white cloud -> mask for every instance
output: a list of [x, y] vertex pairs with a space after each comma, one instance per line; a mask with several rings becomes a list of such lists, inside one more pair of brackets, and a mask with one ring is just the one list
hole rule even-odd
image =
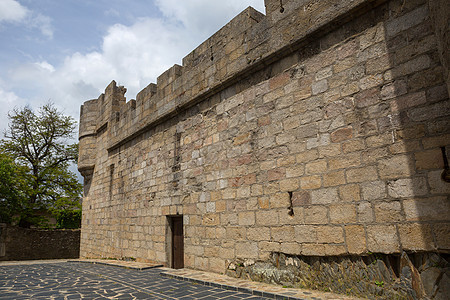
[[14, 0], [0, 0], [0, 22], [17, 22], [22, 21], [29, 12], [29, 10], [16, 1]]
[[78, 120], [80, 106], [84, 101], [98, 97], [110, 82], [114, 80], [127, 88], [127, 99], [135, 98], [136, 94], [151, 82], [156, 82], [157, 77], [174, 64], [181, 64], [182, 58], [251, 3], [256, 9], [263, 10], [263, 0], [252, 0], [243, 4], [241, 0], [216, 1], [204, 0], [158, 0], [157, 4], [164, 14], [165, 18], [141, 18], [129, 26], [118, 24], [111, 26], [105, 34], [100, 50], [87, 53], [74, 53], [66, 57], [61, 65], [52, 65], [44, 60], [29, 64], [25, 64], [9, 72], [8, 79], [11, 90], [21, 91], [21, 96], [24, 88], [30, 92], [25, 96], [35, 108], [49, 100], [53, 101], [57, 107]]
[[42, 32], [40, 33], [50, 39], [52, 39], [54, 30], [51, 23], [51, 18], [48, 17], [38, 13], [31, 13], [28, 18], [26, 22], [26, 25], [31, 28], [36, 28]]
[[27, 7], [23, 6], [18, 2], [14, 0], [0, 0], [0, 23], [10, 23], [21, 24], [29, 28], [34, 29], [38, 29], [41, 33], [43, 35], [48, 38], [53, 38], [53, 29], [50, 18], [39, 13], [31, 11]]
[[55, 69], [52, 65], [45, 61], [41, 61], [43, 62], [39, 62], [35, 63], [37, 66], [41, 68], [50, 72], [54, 72], [55, 70]]
[[182, 22], [187, 29], [202, 33], [211, 33], [209, 29], [214, 28], [218, 29], [224, 25], [247, 6], [252, 6], [259, 11], [264, 12], [264, 6], [263, 1], [257, 0], [250, 0], [246, 1], [238, 0], [216, 1], [194, 0], [186, 0], [182, 1], [176, 0], [156, 0], [155, 2], [165, 16], [176, 21]]
[[[0, 85], [0, 106], [2, 111], [7, 112], [12, 110], [16, 107], [19, 107], [24, 105], [25, 101], [16, 95], [14, 92], [8, 91], [5, 89]], [[0, 118], [0, 136], [2, 139], [4, 131], [7, 128], [8, 124], [8, 119], [6, 114]]]

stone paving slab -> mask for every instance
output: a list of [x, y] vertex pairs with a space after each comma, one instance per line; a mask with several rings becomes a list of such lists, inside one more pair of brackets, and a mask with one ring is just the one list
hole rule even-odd
[[187, 269], [176, 270], [162, 267], [158, 267], [154, 264], [115, 260], [92, 260], [80, 259], [78, 260], [51, 260], [8, 262], [0, 262], [0, 300], [13, 299], [181, 299], [185, 300], [194, 299], [250, 299], [254, 300], [279, 299], [295, 300], [299, 299], [312, 300], [354, 300], [358, 298], [304, 289], [283, 288], [275, 285], [232, 278], [224, 275]]
[[45, 260], [34, 260], [14, 261], [0, 261], [0, 267], [2, 266], [21, 265], [25, 265], [44, 264], [52, 264], [57, 263], [68, 262], [68, 259], [47, 259]]
[[271, 299], [278, 299], [295, 300], [299, 299], [316, 300], [320, 299], [333, 300], [351, 300], [362, 299], [349, 296], [311, 290], [304, 289], [284, 288], [280, 286], [247, 280], [237, 279], [224, 275], [188, 269], [176, 269], [163, 268], [162, 276], [166, 276], [168, 277], [213, 287], [246, 293]]
[[45, 263], [0, 265], [0, 300], [32, 299], [124, 299], [174, 299], [189, 300], [193, 299], [262, 300], [268, 300], [266, 298], [236, 291], [232, 291], [210, 286], [201, 285], [193, 282], [184, 281], [166, 277], [159, 274], [166, 269], [152, 268], [143, 270], [117, 267], [112, 265], [75, 262], [60, 262], [56, 263]]
[[161, 264], [146, 263], [142, 262], [131, 261], [117, 260], [95, 259], [77, 259], [75, 260], [69, 260], [69, 262], [79, 262], [84, 263], [101, 264], [127, 268], [133, 269], [142, 270], [160, 267], [164, 266]]

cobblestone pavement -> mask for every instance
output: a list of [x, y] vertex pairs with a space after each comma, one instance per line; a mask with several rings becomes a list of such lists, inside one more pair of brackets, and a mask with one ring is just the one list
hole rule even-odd
[[0, 266], [0, 299], [138, 299], [264, 299], [268, 299], [248, 294], [194, 283], [160, 276], [162, 269], [157, 268], [141, 270], [122, 268], [108, 265], [73, 262], [15, 265]]

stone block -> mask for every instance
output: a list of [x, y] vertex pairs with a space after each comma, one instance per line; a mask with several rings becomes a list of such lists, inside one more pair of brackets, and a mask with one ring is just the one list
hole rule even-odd
[[447, 145], [449, 140], [450, 140], [450, 134], [443, 134], [441, 135], [432, 137], [424, 138], [422, 141], [423, 147], [426, 149], [434, 148], [439, 147], [443, 145]]
[[246, 232], [245, 228], [241, 227], [230, 226], [226, 227], [226, 238], [232, 240], [242, 241], [242, 240], [246, 239]]
[[235, 251], [234, 247], [232, 248], [221, 247], [220, 251], [219, 252], [219, 257], [223, 259], [234, 259], [235, 257]]
[[209, 267], [212, 272], [218, 273], [220, 274], [225, 272], [225, 260], [221, 258], [217, 258], [213, 257], [209, 259]]
[[305, 168], [306, 174], [310, 175], [313, 174], [320, 174], [326, 172], [327, 168], [327, 164], [326, 160], [319, 160], [311, 162], [310, 162], [306, 164]]
[[278, 220], [278, 215], [276, 211], [274, 210], [269, 210], [267, 211], [257, 211], [256, 214], [256, 224], [259, 225], [267, 226], [270, 225], [276, 225], [279, 223]]
[[320, 135], [315, 134], [315, 137], [310, 136], [312, 137], [308, 139], [307, 138], [306, 145], [307, 149], [313, 149], [321, 146], [325, 146], [330, 144], [329, 134], [325, 133]]
[[286, 168], [286, 178], [289, 178], [303, 176], [304, 174], [304, 166], [302, 165], [291, 165]]
[[390, 102], [391, 110], [394, 112], [400, 112], [412, 107], [420, 105], [426, 103], [426, 98], [425, 93], [423, 90], [422, 92], [412, 93], [407, 94], [402, 96], [395, 99]]
[[329, 215], [330, 213], [330, 223], [335, 224], [342, 224], [355, 223], [357, 220], [356, 208], [355, 205], [351, 204], [334, 204], [336, 205], [331, 205], [329, 209], [330, 210]]
[[337, 188], [331, 188], [324, 188], [316, 190], [311, 191], [311, 203], [314, 204], [327, 204], [340, 201], [339, 200], [337, 190]]
[[345, 168], [349, 168], [357, 166], [361, 165], [360, 164], [360, 154], [358, 153], [351, 153], [346, 155], [335, 157], [334, 157], [328, 160], [328, 166], [330, 170], [335, 170]]
[[295, 207], [309, 205], [311, 204], [311, 196], [309, 191], [294, 191], [292, 195], [292, 205]]
[[384, 100], [390, 99], [406, 94], [407, 90], [407, 85], [406, 81], [402, 80], [397, 80], [395, 81], [387, 84], [382, 87], [381, 92], [381, 98]]
[[356, 93], [360, 91], [359, 84], [356, 82], [351, 82], [343, 86], [342, 87], [341, 92], [341, 96], [345, 97]]
[[383, 82], [383, 75], [379, 73], [380, 74], [369, 74], [369, 75], [364, 77], [359, 80], [359, 84], [360, 90], [365, 90], [381, 85]]
[[450, 223], [439, 223], [437, 224], [433, 224], [433, 232], [436, 239], [436, 243], [437, 249], [442, 250], [448, 251], [449, 248], [450, 250]]
[[297, 162], [298, 163], [302, 163], [309, 162], [315, 160], [319, 157], [318, 152], [316, 149], [312, 149], [314, 150], [310, 150], [299, 153], [296, 158]]
[[425, 121], [441, 117], [448, 117], [450, 114], [450, 106], [449, 101], [442, 101], [437, 103], [428, 105], [425, 107], [421, 107], [413, 108], [409, 110], [408, 115], [412, 121]]
[[375, 74], [383, 72], [391, 68], [391, 61], [389, 53], [375, 58], [369, 59], [366, 64], [366, 73], [369, 74]]
[[322, 146], [318, 147], [319, 155], [320, 158], [326, 158], [340, 155], [341, 154], [342, 154], [340, 145], [338, 144], [329, 144], [331, 145]]
[[330, 77], [332, 74], [332, 68], [331, 66], [327, 66], [327, 67], [321, 69], [316, 72], [315, 77], [316, 81], [319, 81], [326, 78]]
[[372, 136], [367, 137], [365, 140], [367, 147], [371, 148], [375, 148], [389, 145], [393, 143], [394, 143], [394, 136], [392, 132], [384, 132], [386, 133], [379, 134]]
[[363, 167], [359, 168], [351, 169], [346, 170], [346, 178], [347, 182], [352, 183], [358, 182], [373, 181], [378, 179], [377, 169], [373, 166], [366, 166], [368, 167]]
[[346, 250], [344, 245], [322, 244], [305, 244], [303, 245], [302, 246], [302, 255], [313, 256], [333, 256], [346, 254]]
[[374, 220], [374, 214], [372, 208], [372, 206], [370, 202], [364, 202], [366, 201], [357, 204], [358, 219], [358, 222], [363, 223], [372, 223]]
[[279, 227], [272, 227], [271, 230], [271, 237], [273, 241], [284, 242], [292, 242], [296, 241], [296, 236], [295, 231], [293, 226], [281, 226]]
[[363, 151], [361, 156], [362, 160], [368, 164], [376, 163], [379, 160], [389, 156], [390, 154], [387, 147], [382, 147], [380, 148], [370, 149]]
[[431, 64], [431, 60], [429, 56], [425, 54], [412, 59], [409, 61], [402, 64], [398, 66], [393, 69], [394, 76], [399, 77], [400, 77], [423, 70], [429, 68]]
[[427, 195], [428, 191], [425, 178], [423, 177], [416, 177], [414, 178], [410, 178], [400, 179], [392, 181], [389, 181], [387, 185], [388, 189], [388, 193], [390, 197], [397, 198], [402, 198]]
[[310, 137], [317, 136], [318, 131], [318, 127], [317, 124], [313, 123], [311, 124], [309, 124], [303, 125], [299, 127], [298, 128], [296, 132], [296, 138], [298, 139], [302, 139]]
[[279, 182], [277, 181], [273, 181], [275, 182], [270, 182], [263, 186], [263, 191], [264, 195], [270, 195], [276, 193], [280, 191], [279, 188]]
[[301, 250], [302, 248], [300, 244], [296, 243], [287, 243], [283, 242], [280, 246], [281, 252], [284, 253], [294, 255], [299, 255], [301, 254]]
[[414, 162], [412, 158], [408, 155], [396, 155], [391, 158], [383, 159], [378, 162], [378, 168], [381, 179], [394, 179], [404, 177], [408, 177], [414, 174]]
[[345, 232], [347, 248], [349, 253], [352, 254], [358, 254], [367, 253], [366, 238], [364, 227], [364, 226], [360, 225], [347, 225], [349, 226], [345, 226]]
[[[295, 155], [291, 155], [289, 156], [285, 156], [278, 159], [277, 160], [277, 166], [280, 167], [289, 167], [295, 165], [296, 159]], [[296, 138], [292, 138], [293, 141]], [[288, 135], [287, 133], [286, 135]]]
[[423, 5], [397, 18], [393, 18], [386, 23], [386, 27], [385, 31], [388, 37], [392, 37], [399, 33], [423, 22], [428, 15], [427, 5]]
[[354, 139], [342, 143], [342, 151], [345, 153], [349, 153], [359, 151], [364, 149], [365, 148], [364, 141], [359, 139]]
[[195, 269], [206, 270], [208, 269], [209, 259], [207, 258], [195, 256], [194, 259], [194, 263]]
[[289, 193], [285, 192], [281, 193], [277, 193], [269, 196], [270, 207], [273, 208], [285, 208], [289, 207], [290, 204]]
[[247, 211], [245, 212], [239, 212], [238, 215], [238, 224], [242, 226], [250, 226], [255, 224], [255, 213], [252, 211]]
[[388, 202], [384, 201], [382, 202], [378, 202], [374, 203], [374, 207], [375, 217], [377, 223], [392, 223], [396, 222], [403, 221], [404, 217], [403, 218], [401, 203], [398, 201], [392, 201]]
[[400, 250], [399, 245], [399, 239], [397, 235], [397, 231], [394, 225], [368, 225], [366, 231], [367, 229], [367, 242], [368, 250], [372, 252], [389, 254], [390, 253], [396, 253]]
[[285, 178], [286, 174], [286, 172], [285, 168], [278, 168], [276, 169], [268, 170], [267, 174], [267, 178], [269, 181], [278, 180]]
[[268, 195], [267, 197], [259, 197], [258, 200], [258, 207], [261, 209], [268, 209], [270, 206], [269, 199]]
[[274, 77], [269, 80], [269, 87], [271, 90], [276, 89], [283, 86], [288, 82], [290, 78], [289, 73], [285, 72], [280, 74], [279, 75]]
[[430, 192], [433, 194], [437, 194], [450, 195], [450, 183], [444, 181], [441, 177], [443, 170], [444, 169], [439, 169], [441, 170], [432, 171], [428, 173], [428, 178], [427, 176], [429, 187], [430, 185]]
[[304, 224], [304, 208], [302, 207], [295, 207], [295, 206], [291, 209], [292, 208], [279, 209], [278, 212], [280, 225], [291, 225]]
[[258, 247], [260, 251], [260, 253], [263, 252], [280, 252], [281, 247], [281, 243], [280, 242], [268, 241], [262, 241], [258, 243]]
[[361, 201], [360, 190], [360, 186], [357, 184], [346, 184], [348, 185], [340, 186], [339, 189], [339, 195], [341, 200], [345, 202]]
[[386, 189], [386, 183], [383, 181], [373, 181], [375, 182], [370, 182], [362, 183], [361, 185], [362, 195], [362, 199], [365, 200], [369, 200], [382, 199], [386, 197], [387, 196]]
[[347, 127], [345, 128], [341, 128], [332, 132], [330, 136], [333, 143], [338, 143], [352, 138], [353, 136], [353, 128], [351, 127]]
[[263, 227], [260, 226], [256, 227], [251, 227], [247, 229], [247, 237], [249, 240], [258, 241], [269, 241], [271, 236], [270, 233], [270, 228], [268, 227]]
[[351, 56], [344, 59], [338, 61], [334, 64], [333, 68], [333, 72], [335, 73], [339, 73], [343, 71], [347, 70], [351, 68], [357, 64], [357, 59], [355, 56]]
[[[279, 181], [280, 191], [284, 192], [293, 191], [297, 190], [299, 187], [299, 180], [296, 178], [289, 178], [291, 179], [287, 179]], [[287, 194], [286, 192], [285, 194]]]
[[304, 208], [305, 220], [305, 224], [328, 224], [328, 211], [327, 207], [323, 206], [309, 206], [311, 207], [306, 207]]
[[317, 175], [312, 175], [314, 176], [305, 176], [300, 178], [300, 185], [302, 189], [316, 189], [321, 187], [322, 183], [322, 179], [321, 177]]
[[210, 213], [211, 212], [216, 212], [216, 203], [214, 202], [210, 202], [206, 203], [206, 212]]
[[250, 196], [250, 187], [248, 186], [243, 186], [236, 189], [236, 198], [246, 198]]
[[442, 196], [443, 197], [420, 198], [403, 200], [403, 207], [407, 221], [446, 221], [450, 213], [450, 206], [446, 197]]
[[296, 241], [299, 243], [312, 243], [316, 242], [317, 238], [316, 226], [306, 225], [296, 225], [298, 226], [294, 226], [295, 234]]
[[341, 185], [346, 183], [345, 178], [345, 174], [343, 170], [339, 170], [341, 171], [330, 172], [323, 175], [323, 186], [325, 187]]
[[342, 227], [338, 226], [318, 226], [316, 229], [317, 238], [316, 242], [319, 243], [328, 243], [337, 244], [344, 243], [344, 232]]
[[324, 79], [313, 83], [311, 87], [312, 91], [312, 95], [316, 95], [326, 91], [328, 88], [328, 83], [326, 79]]
[[258, 247], [258, 243], [254, 242], [243, 242], [241, 243], [237, 243], [236, 246], [236, 256], [237, 258], [250, 259], [254, 259], [258, 258], [258, 253], [259, 249]]
[[400, 237], [400, 241], [403, 249], [411, 251], [421, 251], [425, 250], [432, 251], [436, 249], [431, 228], [432, 227], [428, 224], [408, 223], [410, 224], [399, 224], [398, 229]]

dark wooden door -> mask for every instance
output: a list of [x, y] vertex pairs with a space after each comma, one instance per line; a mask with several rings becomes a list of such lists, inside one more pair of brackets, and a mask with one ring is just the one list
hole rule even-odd
[[172, 268], [179, 269], [184, 267], [184, 246], [183, 225], [183, 217], [172, 217]]

